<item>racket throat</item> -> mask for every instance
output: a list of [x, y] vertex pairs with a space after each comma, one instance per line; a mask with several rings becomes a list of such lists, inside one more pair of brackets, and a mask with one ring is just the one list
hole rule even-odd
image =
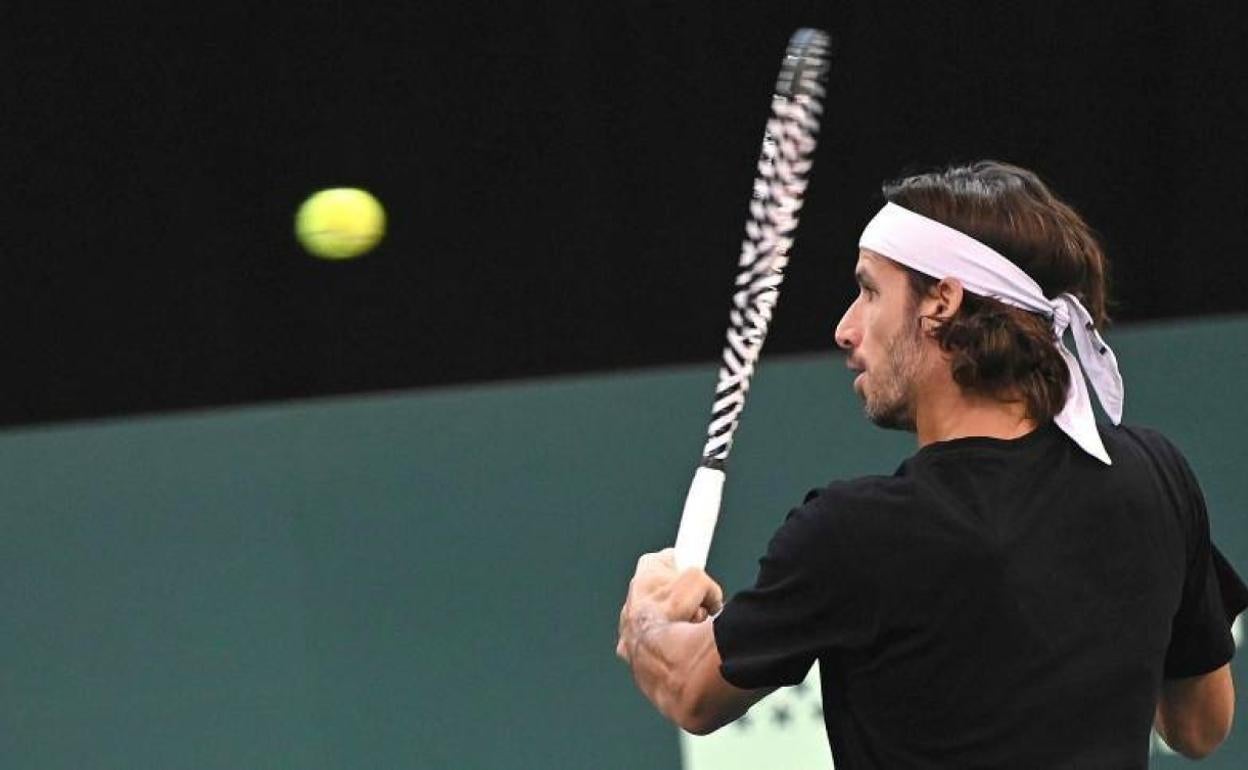
[[699, 468], [706, 468], [722, 472], [726, 471], [726, 458], [720, 457], [703, 457], [699, 464]]

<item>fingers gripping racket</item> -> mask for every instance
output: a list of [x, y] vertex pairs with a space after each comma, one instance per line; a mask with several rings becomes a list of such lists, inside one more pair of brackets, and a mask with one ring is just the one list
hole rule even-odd
[[719, 511], [725, 477], [724, 470], [754, 370], [771, 320], [804, 197], [818, 130], [824, 92], [822, 81], [829, 67], [830, 40], [823, 31], [800, 28], [790, 39], [772, 100], [772, 115], [767, 122], [742, 245], [727, 334], [703, 456], [695, 473], [684, 507], [675, 545], [677, 568], [705, 567]]

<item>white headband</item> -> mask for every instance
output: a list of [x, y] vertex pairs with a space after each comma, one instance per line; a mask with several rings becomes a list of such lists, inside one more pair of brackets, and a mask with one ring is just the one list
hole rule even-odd
[[[954, 278], [962, 283], [964, 290], [1051, 318], [1059, 352], [1069, 368], [1070, 384], [1066, 404], [1055, 419], [1056, 424], [1084, 450], [1107, 464], [1112, 464], [1098, 432], [1083, 372], [1085, 368], [1101, 404], [1114, 424], [1120, 423], [1125, 391], [1115, 355], [1096, 330], [1090, 314], [1076, 297], [1066, 292], [1051, 300], [1030, 276], [995, 250], [957, 230], [890, 202], [867, 224], [858, 245], [937, 279]], [[1078, 361], [1061, 340], [1069, 327], [1075, 340]]]

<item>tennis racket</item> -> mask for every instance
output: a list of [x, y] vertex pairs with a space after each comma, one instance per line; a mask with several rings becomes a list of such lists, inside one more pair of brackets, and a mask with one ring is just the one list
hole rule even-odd
[[825, 92], [822, 83], [830, 64], [830, 38], [821, 30], [802, 28], [791, 36], [772, 99], [772, 113], [766, 124], [740, 256], [725, 344], [703, 454], [685, 501], [675, 545], [675, 558], [678, 569], [705, 566], [719, 513], [727, 462], [755, 366], [770, 324], [806, 190]]

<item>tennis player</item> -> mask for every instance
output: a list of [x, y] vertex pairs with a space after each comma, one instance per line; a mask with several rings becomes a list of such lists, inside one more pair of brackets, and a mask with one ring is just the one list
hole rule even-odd
[[[755, 585], [724, 603], [721, 588], [701, 570], [675, 571], [670, 550], [641, 557], [620, 617], [618, 655], [629, 663], [639, 687], [663, 714], [693, 733], [708, 733], [735, 719], [771, 690], [800, 682], [819, 660], [826, 727], [837, 768], [1146, 768], [1153, 725], [1169, 745], [1189, 758], [1208, 755], [1227, 737], [1233, 713], [1231, 621], [1248, 605], [1248, 589], [1212, 543], [1199, 484], [1180, 452], [1155, 430], [1119, 425], [1124, 391], [1114, 354], [1097, 331], [1106, 321], [1106, 258], [1088, 226], [1030, 171], [997, 162], [979, 162], [884, 185], [885, 206], [863, 231], [855, 273], [860, 291], [834, 331], [872, 423], [916, 433], [918, 449], [892, 476], [859, 478], [811, 492], [788, 516], [766, 548]], [[1096, 424], [1092, 409], [1093, 392], [1113, 424]]]

